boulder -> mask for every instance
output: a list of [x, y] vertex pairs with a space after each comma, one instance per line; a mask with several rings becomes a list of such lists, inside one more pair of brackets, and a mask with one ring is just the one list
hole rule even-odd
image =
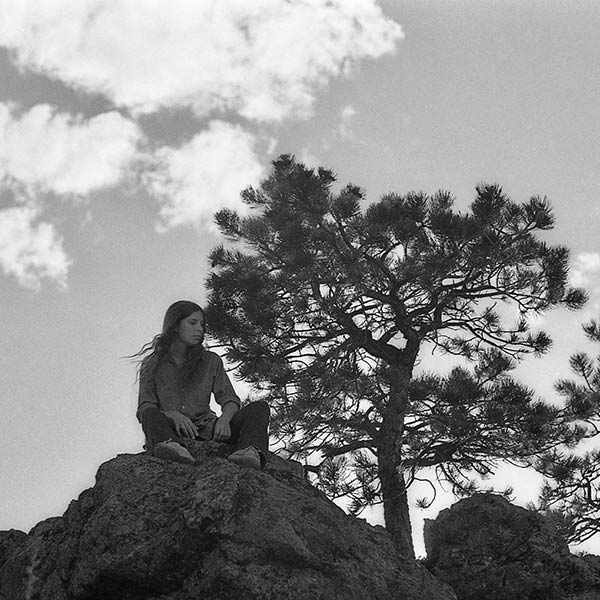
[[19, 530], [12, 529], [4, 531], [0, 531], [0, 567], [4, 564], [9, 557], [11, 555], [23, 545], [27, 539], [27, 534]]
[[418, 563], [398, 556], [385, 529], [347, 515], [302, 477], [298, 464], [271, 455], [267, 469], [263, 472], [240, 467], [225, 459], [231, 448], [223, 444], [193, 442], [188, 448], [198, 458], [195, 466], [172, 463], [142, 453], [120, 455], [99, 467], [95, 485], [72, 502], [63, 516], [41, 522], [9, 552], [0, 572], [0, 599], [7, 600], [284, 600], [350, 599], [357, 600], [452, 600], [457, 596]]
[[597, 557], [572, 555], [566, 542], [553, 520], [538, 513], [512, 504], [502, 496], [489, 493], [480, 493], [458, 502], [448, 509], [441, 511], [436, 519], [426, 521], [424, 534], [427, 557], [425, 564], [434, 575], [451, 585], [461, 600], [565, 600], [569, 598], [580, 600], [600, 600], [600, 565]]

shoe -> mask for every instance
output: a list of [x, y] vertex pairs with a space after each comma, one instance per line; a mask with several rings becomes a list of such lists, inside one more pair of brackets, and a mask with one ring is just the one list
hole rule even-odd
[[248, 447], [237, 451], [228, 456], [228, 460], [238, 465], [254, 469], [259, 470], [261, 465], [260, 454], [258, 450], [252, 446]]
[[154, 448], [153, 453], [155, 457], [176, 462], [187, 464], [192, 464], [196, 463], [194, 458], [186, 448], [177, 442], [171, 441], [159, 442]]

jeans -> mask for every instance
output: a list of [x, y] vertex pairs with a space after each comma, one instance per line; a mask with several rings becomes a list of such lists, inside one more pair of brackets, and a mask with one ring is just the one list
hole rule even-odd
[[[236, 450], [245, 448], [252, 445], [259, 450], [265, 459], [268, 451], [268, 428], [270, 413], [269, 405], [263, 401], [257, 401], [244, 406], [234, 414], [230, 422], [231, 436], [227, 442], [234, 445]], [[182, 441], [186, 439], [178, 435], [172, 422], [159, 408], [149, 407], [141, 415], [141, 423], [146, 439], [146, 446], [151, 451], [156, 444], [169, 440], [176, 441]], [[199, 437], [195, 439], [203, 439]]]

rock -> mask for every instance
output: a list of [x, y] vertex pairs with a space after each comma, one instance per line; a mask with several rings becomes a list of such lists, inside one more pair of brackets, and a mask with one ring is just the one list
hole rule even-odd
[[347, 515], [301, 476], [298, 466], [271, 455], [265, 473], [239, 467], [224, 458], [231, 448], [223, 444], [192, 442], [188, 448], [198, 459], [196, 465], [179, 465], [143, 454], [120, 455], [100, 466], [94, 487], [85, 491], [71, 503], [63, 516], [39, 523], [0, 568], [0, 599], [5, 600], [197, 600], [344, 600], [453, 600], [457, 596], [416, 561], [402, 559], [396, 554], [385, 529]]
[[426, 565], [432, 573], [453, 587], [461, 600], [554, 600], [583, 600], [600, 599], [600, 565], [598, 557], [580, 557], [571, 554], [566, 541], [560, 534], [554, 522], [538, 513], [513, 505], [500, 495], [481, 493], [458, 502], [448, 509], [441, 511], [435, 521], [427, 520], [425, 527]]
[[4, 564], [9, 557], [24, 544], [27, 538], [27, 534], [19, 530], [11, 529], [6, 531], [0, 531], [0, 567]]

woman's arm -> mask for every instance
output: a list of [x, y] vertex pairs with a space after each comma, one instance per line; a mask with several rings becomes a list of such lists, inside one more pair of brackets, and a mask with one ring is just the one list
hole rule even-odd
[[185, 437], [195, 438], [198, 433], [198, 428], [189, 417], [180, 412], [175, 410], [164, 411], [164, 414], [172, 421], [178, 435]]
[[215, 423], [215, 426], [213, 435], [213, 439], [217, 441], [225, 441], [231, 437], [231, 430], [229, 424], [233, 416], [239, 409], [237, 402], [231, 401], [222, 406], [222, 413]]
[[235, 391], [224, 368], [222, 360], [219, 357], [213, 382], [213, 392], [217, 403], [221, 406], [222, 412], [221, 416], [216, 421], [213, 435], [213, 439], [217, 441], [225, 441], [231, 437], [230, 421], [234, 414], [239, 410], [240, 404], [240, 400]]
[[139, 375], [139, 382], [138, 405], [136, 416], [141, 423], [141, 415], [146, 408], [153, 407], [160, 408], [158, 397], [156, 393], [155, 387], [148, 374], [148, 370], [142, 365]]

